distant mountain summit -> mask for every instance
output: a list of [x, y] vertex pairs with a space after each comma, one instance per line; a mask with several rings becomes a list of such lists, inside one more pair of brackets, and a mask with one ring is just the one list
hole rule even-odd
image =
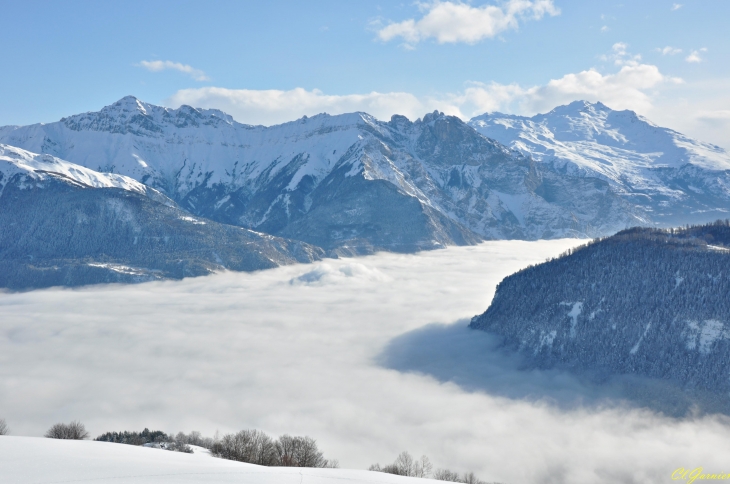
[[367, 253], [376, 250], [410, 251], [454, 244], [473, 244], [483, 239], [583, 237], [610, 233], [641, 221], [632, 212], [630, 206], [613, 192], [607, 180], [561, 173], [483, 136], [457, 118], [434, 112], [415, 122], [399, 115], [384, 123], [363, 112], [331, 116], [323, 114], [271, 127], [243, 125], [220, 111], [183, 106], [177, 109], [154, 106], [129, 96], [99, 111], [71, 116], [54, 123], [0, 128], [0, 142], [55, 156], [100, 172], [123, 174], [164, 193], [194, 215], [312, 243], [336, 253]]
[[489, 113], [470, 119], [469, 124], [482, 134], [549, 166], [553, 171], [578, 176], [597, 177], [608, 182], [613, 190], [632, 207], [632, 211], [648, 224], [673, 225], [714, 220], [730, 213], [730, 153], [717, 146], [695, 140], [670, 129], [660, 127], [631, 111], [615, 111], [601, 103], [577, 102], [557, 107], [548, 113], [527, 117], [495, 113]]

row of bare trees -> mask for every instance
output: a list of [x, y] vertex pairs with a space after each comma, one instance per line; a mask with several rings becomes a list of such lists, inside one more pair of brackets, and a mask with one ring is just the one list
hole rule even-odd
[[318, 448], [315, 440], [310, 437], [284, 435], [275, 440], [260, 430], [244, 430], [234, 434], [227, 434], [219, 441], [215, 442], [211, 448], [211, 453], [217, 457], [266, 466], [278, 466], [297, 467], [334, 468], [338, 467], [338, 462], [324, 458], [323, 454]]
[[427, 456], [423, 456], [419, 459], [414, 459], [407, 451], [403, 451], [396, 459], [393, 463], [382, 467], [378, 464], [372, 464], [368, 470], [404, 476], [424, 478], [432, 478], [436, 480], [469, 484], [488, 484], [481, 480], [472, 472], [460, 474], [448, 469], [437, 469], [434, 471], [431, 463]]
[[5, 435], [9, 432], [9, 430], [5, 420], [4, 419], [0, 419], [0, 436]]

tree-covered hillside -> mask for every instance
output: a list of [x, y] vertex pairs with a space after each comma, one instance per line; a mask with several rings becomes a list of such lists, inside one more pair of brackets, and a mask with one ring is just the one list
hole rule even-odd
[[94, 188], [70, 181], [56, 174], [50, 174], [40, 181], [30, 181], [26, 176], [16, 175], [6, 183], [0, 195], [0, 288], [23, 289], [62, 285], [66, 286], [118, 282], [140, 282], [159, 279], [191, 277], [223, 270], [249, 271], [272, 268], [280, 265], [318, 260], [325, 254], [321, 249], [299, 241], [292, 241], [192, 216], [173, 205], [160, 203], [145, 195], [119, 188]]
[[658, 379], [681, 387], [686, 393], [694, 390], [716, 394], [729, 401], [730, 383], [730, 221], [719, 221], [713, 224], [666, 230], [635, 228], [595, 241], [542, 264], [527, 268], [504, 279], [498, 286], [492, 303], [486, 312], [472, 319], [470, 327], [495, 333], [504, 337], [505, 345], [526, 355], [532, 366], [538, 368], [566, 367], [604, 377], [615, 375], [637, 375]]

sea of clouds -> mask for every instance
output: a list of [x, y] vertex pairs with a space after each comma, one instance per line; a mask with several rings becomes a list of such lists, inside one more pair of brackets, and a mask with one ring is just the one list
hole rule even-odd
[[522, 371], [514, 357], [500, 353], [497, 342], [486, 333], [466, 329], [470, 317], [486, 310], [498, 281], [514, 271], [560, 253], [582, 241], [494, 241], [471, 247], [455, 247], [412, 255], [386, 254], [285, 267], [256, 273], [227, 273], [185, 280], [0, 294], [0, 418], [5, 418], [14, 435], [40, 436], [54, 422], [80, 419], [94, 436], [106, 431], [160, 429], [169, 432], [200, 430], [205, 436], [256, 427], [271, 434], [305, 434], [316, 438], [326, 457], [339, 459], [341, 467], [360, 468], [391, 462], [401, 450], [428, 455], [435, 466], [474, 472], [484, 480], [514, 483], [667, 482], [675, 468], [703, 466], [709, 472], [728, 472], [730, 419], [717, 416], [666, 417], [651, 410], [609, 403], [590, 389], [584, 405], [580, 400], [581, 384], [567, 374]]

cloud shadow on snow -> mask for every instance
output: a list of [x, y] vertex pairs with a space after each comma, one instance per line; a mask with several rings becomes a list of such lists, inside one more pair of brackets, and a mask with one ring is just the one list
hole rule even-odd
[[707, 413], [722, 413], [730, 416], [730, 405], [725, 398], [695, 391], [688, 392], [669, 382], [630, 375], [608, 377], [557, 369], [545, 370], [531, 369], [522, 355], [501, 346], [501, 336], [468, 328], [469, 321], [465, 319], [449, 325], [431, 324], [403, 334], [391, 340], [377, 358], [377, 363], [382, 367], [402, 372], [428, 375], [441, 382], [451, 382], [465, 390], [532, 402], [539, 402], [565, 410], [582, 407], [592, 409], [616, 407], [635, 408], [643, 407], [676, 418]]

